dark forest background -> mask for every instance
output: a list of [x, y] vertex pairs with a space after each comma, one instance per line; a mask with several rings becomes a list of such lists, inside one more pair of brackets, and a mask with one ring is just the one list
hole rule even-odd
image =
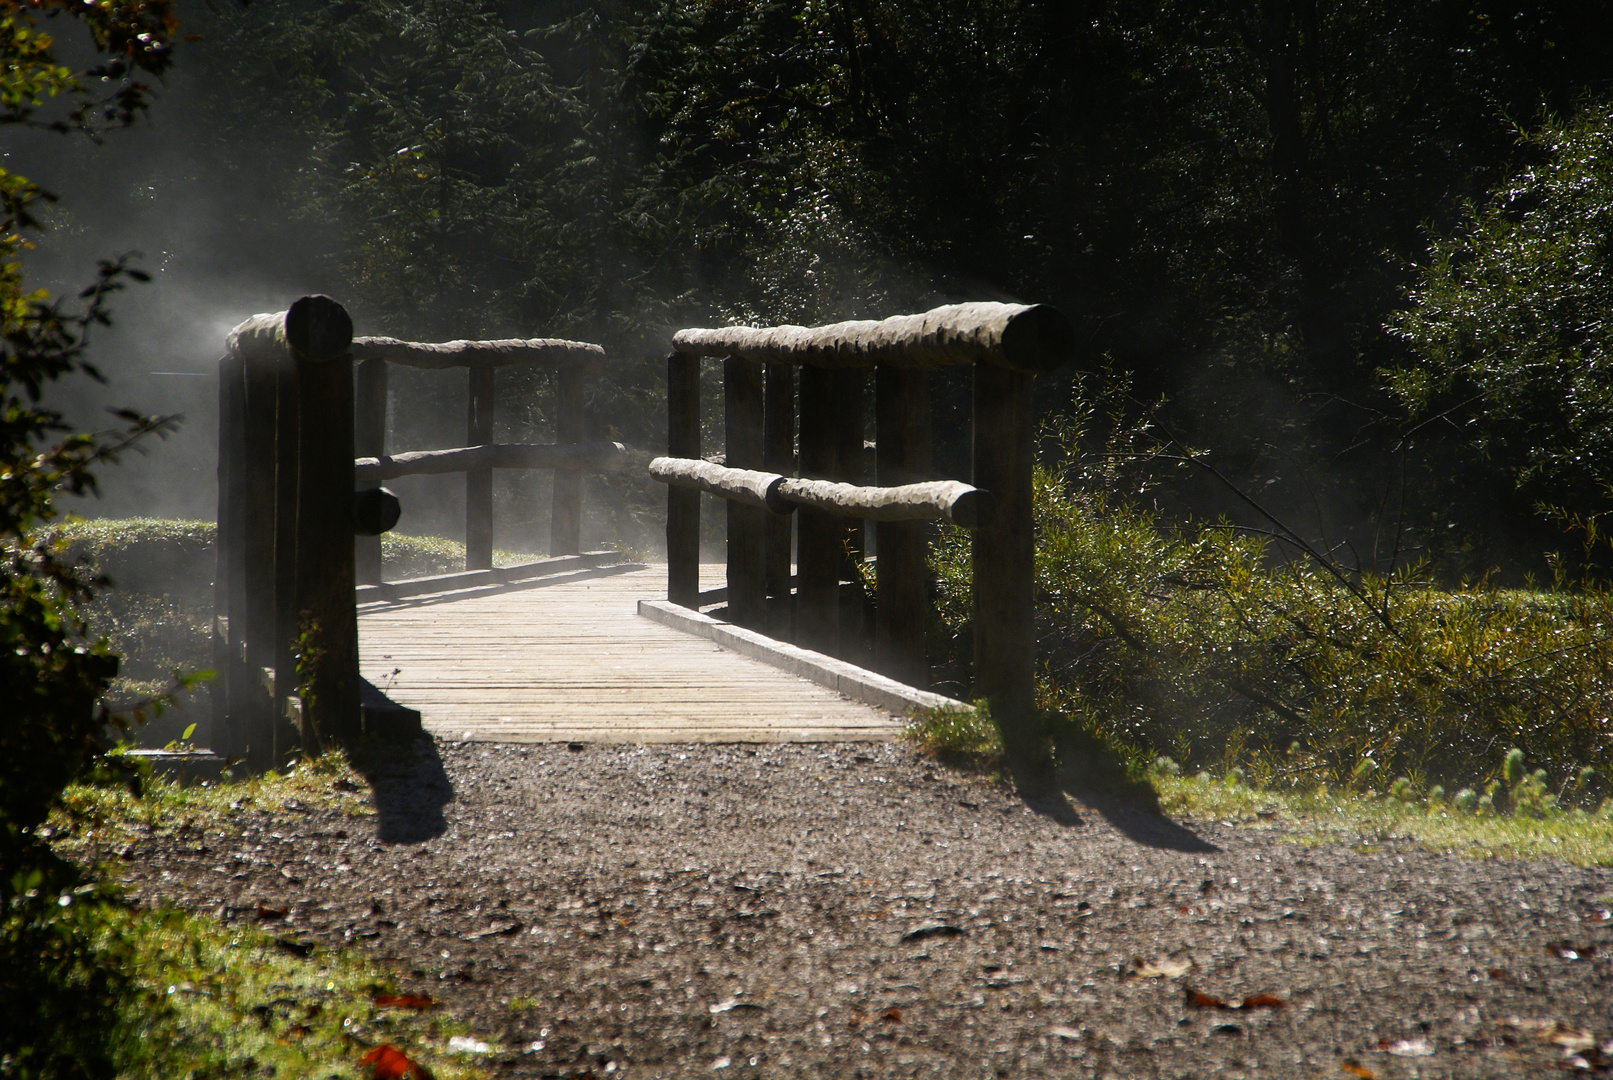
[[[1440, 575], [1545, 573], [1544, 552], [1579, 540], [1548, 517], [1500, 444], [1477, 444], [1463, 410], [1411, 412], [1384, 372], [1416, 365], [1417, 335], [1392, 331], [1431, 262], [1431, 242], [1460, 231], [1510, 179], [1550, 158], [1551, 146], [1520, 136], [1577, 115], [1610, 90], [1601, 4], [1288, 0], [1210, 4], [923, 0], [494, 3], [487, 0], [257, 1], [184, 8], [188, 42], [146, 137], [96, 144], [7, 135], [33, 180], [70, 196], [54, 214], [30, 273], [72, 283], [109, 250], [139, 250], [159, 282], [127, 300], [99, 358], [113, 378], [108, 399], [191, 416], [186, 433], [113, 477], [96, 512], [212, 515], [212, 363], [229, 325], [314, 290], [341, 298], [365, 332], [418, 338], [566, 336], [601, 342], [612, 359], [588, 406], [594, 430], [647, 451], [663, 445], [662, 359], [673, 328], [733, 321], [809, 323], [896, 314], [966, 298], [1048, 302], [1070, 315], [1088, 346], [1085, 362], [1041, 382], [1043, 407], [1064, 410], [1079, 375], [1106, 370], [1129, 376], [1132, 403], [1277, 516], [1368, 570], [1427, 555]], [[462, 375], [395, 374], [392, 448], [462, 444]], [[1167, 519], [1252, 518], [1246, 503], [1200, 470], [1175, 469], [1147, 493]], [[594, 530], [653, 545], [659, 530], [659, 491], [599, 486]], [[543, 438], [551, 422], [541, 375], [500, 373], [500, 438]], [[544, 484], [501, 478], [500, 545], [541, 544]], [[425, 478], [404, 492], [408, 530], [457, 534], [452, 481]], [[938, 388], [938, 457], [944, 471], [966, 474], [962, 385]]]

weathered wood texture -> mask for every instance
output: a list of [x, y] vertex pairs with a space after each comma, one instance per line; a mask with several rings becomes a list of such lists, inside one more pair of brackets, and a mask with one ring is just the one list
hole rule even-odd
[[[583, 488], [583, 476], [579, 470], [558, 470], [553, 474], [550, 556], [576, 554], [581, 551], [581, 531]], [[579, 367], [561, 370], [556, 377], [556, 442], [581, 444], [586, 436], [584, 389], [584, 372]]]
[[[860, 572], [866, 551], [865, 519], [842, 517], [840, 543], [842, 558], [838, 579], [847, 585], [839, 589], [839, 638], [836, 656], [862, 666], [872, 664], [872, 610], [861, 584]], [[867, 371], [853, 368], [836, 370], [833, 377], [836, 420], [836, 448], [834, 480], [855, 486], [863, 486], [867, 473], [867, 456], [865, 442], [865, 406]]]
[[[808, 681], [636, 615], [636, 602], [659, 594], [667, 569], [652, 567], [616, 575], [579, 578], [448, 603], [367, 604], [360, 616], [363, 672], [395, 701], [421, 711], [425, 728], [440, 737], [513, 742], [679, 743], [687, 742], [882, 741], [899, 737], [904, 724], [892, 714], [851, 701]], [[722, 564], [703, 566], [708, 583], [722, 585]]]
[[598, 364], [603, 358], [603, 349], [595, 344], [554, 339], [517, 339], [478, 341], [459, 340], [440, 343], [422, 343], [372, 336], [353, 339], [350, 352], [356, 362], [378, 359], [420, 369], [439, 370], [464, 366], [494, 368], [517, 365], [543, 366], [560, 369]]
[[[796, 517], [796, 547], [797, 581], [795, 609], [795, 644], [834, 656], [838, 649], [838, 589], [842, 559], [840, 544], [842, 523], [836, 514], [814, 508], [804, 508]], [[802, 368], [799, 381], [799, 476], [833, 481], [837, 440], [832, 371], [825, 368], [809, 365]]]
[[1034, 543], [1032, 493], [1033, 444], [1032, 377], [1023, 373], [984, 366], [975, 369], [973, 400], [973, 470], [975, 484], [992, 492], [997, 505], [989, 521], [975, 531], [972, 549], [975, 696], [986, 698], [1002, 730], [1009, 755], [1025, 762], [1039, 757], [1032, 714], [1036, 649], [1033, 621], [1034, 583]]
[[772, 496], [785, 478], [777, 474], [755, 470], [731, 468], [700, 459], [661, 457], [650, 461], [649, 473], [652, 478], [671, 487], [704, 491], [743, 505], [783, 511], [789, 509]]
[[612, 442], [552, 445], [499, 444], [403, 453], [380, 458], [362, 458], [355, 461], [356, 479], [359, 484], [374, 485], [399, 476], [450, 473], [483, 468], [592, 470], [617, 471], [626, 462], [626, 450], [623, 444]]
[[[795, 436], [794, 371], [790, 365], [770, 364], [765, 369], [764, 434], [763, 469], [792, 477], [796, 471]], [[765, 520], [765, 563], [764, 576], [768, 607], [768, 632], [785, 640], [791, 639], [793, 632], [791, 590], [793, 518], [774, 514]]]
[[[465, 470], [465, 570], [489, 569], [492, 564], [492, 467], [478, 459], [467, 459]], [[493, 443], [495, 388], [495, 372], [492, 367], [470, 367], [467, 374], [466, 444], [470, 447], [479, 447]]]
[[932, 481], [888, 487], [859, 485], [794, 478], [779, 478], [779, 482], [770, 487], [772, 504], [776, 509], [790, 503], [832, 512], [842, 517], [880, 522], [908, 522], [940, 520], [970, 528], [991, 515], [992, 501], [989, 493], [957, 481]]
[[1047, 306], [980, 302], [944, 306], [919, 314], [810, 327], [683, 329], [674, 334], [674, 348], [691, 355], [730, 356], [770, 363], [808, 364], [826, 368], [869, 368], [881, 363], [920, 369], [981, 363], [1030, 372], [1050, 371], [1077, 355], [1075, 331], [1060, 313]]
[[[876, 583], [875, 668], [883, 674], [917, 687], [929, 686], [929, 668], [924, 649], [924, 634], [930, 602], [924, 525], [911, 521], [881, 520], [876, 513], [866, 515], [876, 520]], [[901, 491], [932, 487], [921, 479], [929, 473], [931, 462], [929, 374], [882, 364], [875, 370], [876, 480], [881, 487]], [[947, 519], [959, 524], [976, 524], [982, 494], [972, 489], [950, 492], [936, 500]]]
[[[356, 365], [354, 454], [356, 458], [379, 458], [385, 455], [388, 378], [386, 363], [379, 359], [368, 359]], [[382, 548], [380, 535], [360, 535], [355, 537], [355, 578], [359, 585], [380, 583], [382, 579]]]
[[[766, 533], [766, 510], [735, 500], [727, 500], [727, 545], [728, 617], [733, 623], [753, 629], [764, 629], [766, 618], [765, 543]], [[724, 404], [725, 463], [729, 468], [745, 470], [762, 467], [764, 460], [764, 394], [763, 365], [748, 360], [730, 359], [724, 362]]]
[[[697, 606], [700, 588], [699, 535], [700, 492], [686, 487], [673, 487], [668, 493], [666, 532], [668, 559], [668, 581], [667, 596], [670, 601], [691, 608]], [[699, 403], [700, 360], [695, 357], [672, 353], [667, 360], [668, 420], [668, 457], [698, 459], [701, 454]]]
[[360, 734], [357, 626], [356, 622], [352, 509], [354, 486], [354, 392], [352, 362], [338, 328], [345, 324], [348, 342], [351, 338], [351, 322], [339, 305], [325, 297], [305, 297], [293, 303], [284, 320], [298, 387], [298, 461], [295, 596], [298, 646], [305, 657], [301, 681], [305, 748], [318, 747], [327, 739], [352, 737]]

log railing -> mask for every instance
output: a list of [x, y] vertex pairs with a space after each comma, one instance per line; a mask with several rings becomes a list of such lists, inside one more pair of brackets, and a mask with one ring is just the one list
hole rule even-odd
[[[494, 468], [553, 469], [556, 477], [551, 546], [557, 553], [576, 554], [580, 548], [581, 470], [620, 468], [627, 454], [619, 443], [582, 443], [582, 380], [603, 355], [596, 345], [546, 340], [417, 344], [385, 338], [352, 338], [352, 321], [341, 305], [327, 297], [310, 295], [281, 313], [254, 316], [232, 330], [220, 366], [218, 565], [215, 580], [215, 749], [260, 768], [281, 762], [285, 755], [386, 725], [395, 710], [359, 676], [355, 585], [380, 580], [380, 535], [397, 524], [401, 506], [381, 482], [400, 475], [465, 471], [467, 479], [467, 569], [491, 566], [491, 473]], [[389, 361], [427, 368], [469, 367], [468, 447], [385, 455], [386, 365]], [[547, 363], [559, 372], [558, 445], [492, 444], [493, 371], [502, 365]]]
[[[699, 497], [704, 490], [727, 501], [727, 611], [732, 621], [832, 655], [855, 654], [862, 615], [858, 599], [843, 600], [842, 582], [853, 581], [862, 519], [875, 521], [874, 666], [886, 675], [923, 688], [930, 680], [923, 639], [928, 603], [925, 521], [945, 520], [973, 529], [974, 692], [989, 702], [1011, 742], [1029, 739], [1034, 674], [1032, 484], [1033, 450], [1033, 378], [1070, 360], [1077, 350], [1071, 325], [1051, 307], [970, 302], [920, 314], [815, 327], [688, 329], [676, 333], [668, 363], [668, 456], [652, 463], [652, 476], [668, 485], [668, 600], [691, 608], [699, 605]], [[957, 366], [973, 368], [972, 484], [932, 480], [928, 371]], [[701, 357], [723, 359], [725, 452], [721, 466], [702, 459], [698, 407]], [[875, 487], [864, 484], [864, 372], [874, 369]], [[793, 594], [789, 517], [796, 519]]]
[[[620, 443], [585, 443], [583, 396], [586, 378], [597, 370], [604, 353], [598, 345], [554, 339], [471, 341], [417, 343], [382, 337], [362, 337], [352, 342], [352, 355], [357, 364], [357, 468], [360, 476], [378, 482], [400, 476], [464, 471], [465, 475], [465, 570], [483, 570], [492, 566], [492, 477], [494, 468], [553, 469], [550, 541], [550, 555], [573, 555], [581, 551], [582, 471], [620, 469], [626, 453]], [[431, 371], [463, 366], [468, 372], [466, 447], [386, 455], [385, 432], [388, 362]], [[517, 365], [547, 367], [556, 374], [555, 445], [493, 444], [496, 369]], [[379, 538], [359, 541], [357, 578], [362, 585], [381, 581]]]

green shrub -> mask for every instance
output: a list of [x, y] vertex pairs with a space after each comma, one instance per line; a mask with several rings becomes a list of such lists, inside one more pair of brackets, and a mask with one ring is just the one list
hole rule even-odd
[[[1078, 727], [1131, 750], [1139, 761], [1165, 753], [1188, 768], [1246, 766], [1271, 781], [1369, 784], [1374, 773], [1474, 784], [1494, 774], [1494, 747], [1518, 746], [1550, 776], [1567, 780], [1587, 766], [1604, 773], [1613, 763], [1613, 638], [1613, 595], [1593, 589], [1572, 593], [1506, 591], [1480, 584], [1445, 591], [1419, 581], [1414, 569], [1389, 579], [1347, 574], [1320, 560], [1278, 562], [1268, 540], [1224, 525], [1169, 527], [1124, 492], [1141, 489], [1120, 463], [1147, 458], [1147, 429], [1113, 424], [1080, 401], [1074, 418], [1045, 433], [1056, 462], [1036, 471], [1035, 496], [1039, 705]], [[942, 621], [954, 641], [967, 640], [969, 616], [969, 533], [947, 527], [933, 553]]]

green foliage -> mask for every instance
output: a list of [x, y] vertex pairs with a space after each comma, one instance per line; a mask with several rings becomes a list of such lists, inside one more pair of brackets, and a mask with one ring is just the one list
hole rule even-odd
[[[1271, 539], [1223, 526], [1167, 528], [1127, 493], [1139, 489], [1124, 463], [1145, 460], [1153, 452], [1145, 426], [1114, 423], [1089, 402], [1077, 401], [1072, 420], [1048, 431], [1055, 463], [1038, 471], [1035, 486], [1040, 705], [1085, 730], [1148, 758], [1163, 752], [1190, 767], [1243, 765], [1266, 779], [1296, 784], [1341, 783], [1369, 787], [1375, 775], [1473, 782], [1499, 766], [1493, 747], [1516, 745], [1560, 781], [1589, 766], [1600, 772], [1613, 765], [1613, 733], [1608, 721], [1613, 672], [1613, 596], [1594, 590], [1552, 595], [1498, 589], [1481, 584], [1447, 592], [1403, 573], [1391, 579], [1346, 574], [1316, 553], [1278, 561]], [[968, 533], [947, 529], [934, 555], [943, 620], [960, 639], [968, 625]]]
[[1391, 327], [1410, 349], [1412, 361], [1385, 374], [1389, 385], [1423, 427], [1437, 422], [1466, 439], [1530, 497], [1583, 534], [1587, 548], [1602, 544], [1597, 521], [1613, 510], [1606, 462], [1613, 453], [1613, 282], [1605, 271], [1613, 242], [1613, 105], [1589, 105], [1571, 123], [1549, 119], [1523, 137], [1538, 159], [1499, 188], [1481, 205], [1471, 205], [1463, 225], [1449, 236], [1434, 238], [1431, 256]]
[[[146, 434], [165, 431], [168, 422], [124, 412], [125, 432], [110, 440], [70, 432], [60, 413], [39, 404], [46, 387], [70, 375], [101, 378], [85, 356], [91, 329], [111, 323], [106, 303], [129, 278], [144, 279], [121, 260], [102, 262], [96, 282], [83, 291], [76, 311], [24, 287], [18, 254], [31, 245], [24, 234], [36, 226], [30, 207], [48, 196], [19, 176], [0, 171], [0, 557], [0, 699], [8, 703], [0, 724], [0, 915], [26, 890], [30, 874], [64, 875], [33, 835], [67, 783], [90, 767], [100, 751], [98, 739], [107, 721], [96, 705], [117, 669], [116, 655], [89, 634], [84, 611], [100, 581], [85, 567], [67, 560], [60, 539], [50, 531], [56, 493], [86, 494], [95, 488], [92, 469]], [[134, 76], [165, 70], [173, 21], [167, 3], [5, 5], [0, 11], [0, 124], [30, 124], [64, 131], [131, 122], [147, 105], [147, 89]], [[37, 29], [39, 13], [50, 9], [83, 19], [104, 62], [77, 74], [54, 59], [54, 40]], [[44, 100], [54, 95], [78, 103], [67, 119], [47, 122], [35, 115]]]

